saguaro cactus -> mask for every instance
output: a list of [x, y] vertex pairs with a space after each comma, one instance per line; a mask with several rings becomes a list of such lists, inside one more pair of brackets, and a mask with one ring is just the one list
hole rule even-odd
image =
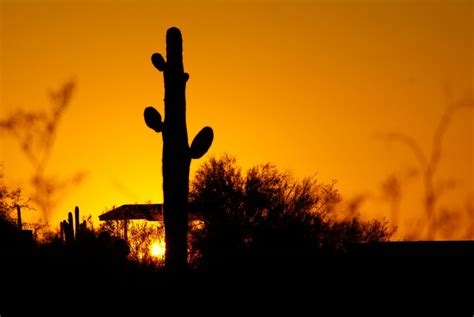
[[71, 244], [75, 240], [80, 239], [81, 235], [86, 229], [86, 220], [82, 223], [79, 222], [79, 208], [77, 205], [75, 208], [75, 220], [73, 223], [73, 216], [72, 212], [68, 212], [68, 220], [60, 221], [60, 229], [61, 241], [65, 241], [67, 244]]
[[153, 54], [151, 59], [154, 67], [164, 74], [165, 94], [165, 117], [163, 123], [160, 113], [152, 107], [147, 107], [144, 112], [145, 121], [148, 127], [158, 133], [162, 131], [163, 143], [162, 168], [163, 178], [165, 238], [166, 244], [165, 267], [172, 270], [181, 271], [185, 270], [187, 265], [188, 200], [189, 172], [191, 159], [196, 159], [202, 157], [212, 144], [213, 136], [213, 130], [209, 127], [203, 128], [197, 135], [189, 147], [186, 123], [186, 107], [185, 92], [186, 84], [189, 78], [189, 74], [184, 72], [182, 53], [182, 35], [178, 28], [173, 27], [167, 30], [166, 39], [166, 45], [167, 61], [158, 53]]

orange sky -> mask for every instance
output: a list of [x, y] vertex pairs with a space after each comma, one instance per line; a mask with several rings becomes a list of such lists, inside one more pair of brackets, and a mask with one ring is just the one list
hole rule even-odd
[[[187, 90], [188, 131], [191, 140], [205, 124], [214, 127], [215, 139], [209, 153], [201, 160], [192, 162], [191, 173], [212, 154], [233, 153], [244, 168], [269, 161], [302, 177], [316, 173], [324, 183], [334, 179], [346, 199], [365, 193], [378, 194], [382, 180], [392, 173], [402, 173], [417, 163], [404, 146], [388, 146], [375, 135], [395, 131], [413, 135], [427, 152], [431, 146], [433, 131], [446, 105], [444, 86], [450, 85], [454, 98], [473, 96], [473, 5], [472, 1], [231, 1], [210, 1], [198, 4], [193, 1], [20, 1], [0, 0], [0, 118], [19, 108], [30, 109], [48, 108], [47, 90], [59, 88], [67, 79], [76, 78], [77, 87], [70, 107], [61, 122], [48, 173], [64, 177], [80, 170], [89, 172], [87, 179], [64, 198], [51, 220], [55, 224], [78, 204], [83, 213], [97, 216], [107, 207], [126, 203], [161, 202], [161, 137], [145, 127], [142, 109], [153, 104], [163, 113], [163, 78], [150, 63], [152, 52], [165, 52], [165, 34], [168, 27], [177, 25], [183, 32], [185, 70], [191, 74]], [[468, 199], [473, 200], [474, 186], [473, 129], [474, 111], [466, 110], [456, 115], [445, 138], [439, 177], [456, 179], [458, 186], [442, 199], [441, 205], [462, 209]], [[14, 140], [1, 135], [0, 154], [8, 184], [26, 186], [31, 169]], [[417, 179], [404, 187], [402, 228], [411, 224], [421, 209], [421, 182]], [[388, 204], [373, 198], [361, 208], [370, 217], [389, 217]]]

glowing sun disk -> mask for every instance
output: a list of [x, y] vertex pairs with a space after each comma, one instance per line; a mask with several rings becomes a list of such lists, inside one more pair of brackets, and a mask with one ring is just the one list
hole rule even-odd
[[164, 241], [156, 240], [151, 244], [150, 249], [151, 254], [153, 257], [162, 258], [164, 257], [166, 248], [165, 247], [165, 243]]

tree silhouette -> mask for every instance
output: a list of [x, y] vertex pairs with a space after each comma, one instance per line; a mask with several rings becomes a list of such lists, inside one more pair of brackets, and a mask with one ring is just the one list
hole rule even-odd
[[186, 123], [186, 107], [185, 92], [186, 84], [189, 78], [189, 74], [184, 72], [182, 53], [182, 35], [178, 28], [173, 27], [167, 30], [166, 39], [167, 62], [159, 53], [152, 54], [152, 63], [159, 71], [163, 72], [165, 88], [165, 117], [163, 122], [158, 111], [151, 107], [147, 107], [144, 112], [145, 121], [148, 127], [158, 133], [162, 131], [163, 143], [162, 168], [163, 173], [164, 215], [166, 247], [165, 264], [167, 269], [179, 272], [184, 271], [187, 266], [188, 203], [189, 181], [189, 171], [191, 159], [196, 159], [202, 157], [210, 147], [213, 139], [213, 130], [209, 127], [205, 127], [200, 131], [189, 147]]
[[365, 242], [387, 241], [394, 232], [385, 222], [376, 220], [370, 221], [362, 221], [355, 215], [339, 219], [337, 211], [341, 198], [333, 183], [327, 184], [318, 183], [314, 177], [298, 180], [288, 172], [280, 172], [273, 164], [266, 164], [253, 167], [243, 175], [234, 158], [226, 154], [218, 159], [212, 158], [198, 169], [191, 185], [190, 198], [194, 208], [205, 222], [204, 230], [194, 234], [193, 252], [200, 254], [202, 264], [211, 263], [229, 253], [252, 251], [262, 253], [278, 250], [278, 252], [309, 252], [313, 254], [344, 254], [352, 243]]
[[19, 109], [5, 119], [0, 120], [0, 130], [15, 138], [18, 142], [23, 153], [33, 168], [33, 173], [30, 180], [34, 190], [32, 197], [32, 201], [38, 206], [43, 216], [47, 221], [52, 210], [57, 204], [61, 193], [70, 186], [79, 183], [84, 178], [85, 174], [80, 172], [67, 179], [58, 180], [47, 174], [46, 170], [51, 157], [60, 121], [70, 104], [71, 98], [76, 85], [73, 81], [69, 81], [56, 91], [50, 93], [51, 108], [47, 111], [26, 111]]
[[19, 237], [18, 232], [22, 229], [20, 225], [21, 221], [17, 222], [12, 214], [13, 211], [22, 208], [31, 209], [30, 202], [29, 200], [24, 198], [22, 192], [21, 188], [10, 189], [4, 182], [4, 175], [0, 164], [0, 247], [3, 247], [7, 245], [13, 245], [17, 242]]
[[0, 163], [0, 215], [4, 220], [13, 221], [14, 216], [11, 215], [12, 211], [17, 209], [17, 207], [21, 208], [32, 209], [30, 199], [25, 199], [21, 188], [17, 188], [11, 189], [5, 184], [4, 179], [3, 167]]
[[[411, 136], [400, 133], [389, 133], [384, 137], [391, 142], [400, 142], [409, 148], [414, 155], [421, 170], [424, 190], [424, 195], [423, 199], [424, 209], [425, 223], [421, 225], [425, 232], [423, 236], [427, 240], [432, 240], [435, 238], [438, 226], [440, 222], [436, 213], [437, 203], [444, 192], [453, 185], [450, 183], [435, 182], [435, 177], [437, 173], [442, 155], [443, 145], [443, 139], [451, 122], [454, 115], [463, 109], [474, 109], [474, 101], [469, 97], [459, 100], [455, 102], [451, 102], [444, 112], [435, 130], [433, 138], [433, 144], [430, 153], [425, 153], [417, 141]], [[397, 197], [392, 197], [392, 199], [399, 199], [401, 193], [397, 193]], [[444, 212], [442, 216], [447, 217], [448, 215]], [[385, 185], [390, 187], [390, 184]]]

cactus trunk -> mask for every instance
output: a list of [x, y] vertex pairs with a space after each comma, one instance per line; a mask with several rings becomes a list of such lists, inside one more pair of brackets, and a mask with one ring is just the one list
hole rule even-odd
[[185, 269], [187, 264], [188, 188], [190, 161], [186, 122], [186, 111], [185, 90], [186, 84], [182, 56], [182, 42], [180, 30], [170, 29], [167, 33], [167, 68], [164, 73], [165, 91], [165, 116], [163, 128], [163, 155], [162, 159], [163, 177], [165, 234], [166, 244], [165, 265], [170, 268], [181, 270]]
[[182, 53], [182, 38], [180, 30], [176, 28], [171, 28], [167, 31], [166, 40], [167, 61], [159, 54], [155, 53], [152, 57], [152, 62], [156, 68], [164, 73], [165, 93], [165, 120], [161, 123], [161, 116], [158, 111], [151, 107], [146, 108], [144, 114], [146, 124], [156, 132], [162, 132], [163, 143], [162, 169], [163, 173], [164, 215], [166, 248], [165, 259], [165, 268], [175, 271], [184, 271], [187, 266], [188, 201], [189, 181], [189, 174], [191, 158], [198, 158], [205, 154], [213, 141], [213, 133], [211, 128], [207, 127], [201, 131], [189, 147], [186, 123], [186, 102], [185, 93], [186, 85], [189, 75], [184, 72]]

